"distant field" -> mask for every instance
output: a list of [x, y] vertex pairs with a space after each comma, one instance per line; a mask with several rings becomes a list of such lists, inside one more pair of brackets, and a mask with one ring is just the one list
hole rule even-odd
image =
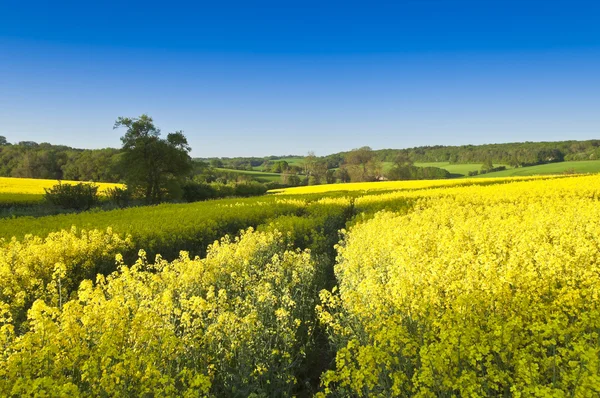
[[[470, 171], [479, 171], [483, 165], [481, 163], [471, 164], [451, 164], [448, 162], [431, 162], [429, 163], [415, 163], [416, 166], [423, 167], [435, 167], [442, 168], [447, 170], [456, 177], [463, 176], [467, 176]], [[503, 165], [498, 164], [494, 164], [495, 167], [501, 166]], [[504, 165], [508, 169], [510, 166]]]
[[[305, 158], [301, 157], [285, 157], [287, 158], [282, 158], [274, 160], [272, 161], [274, 162], [281, 161], [285, 161], [291, 166], [295, 165], [297, 166], [301, 166]], [[261, 171], [265, 170], [264, 169], [263, 165], [259, 165], [261, 166], [254, 167], [254, 170]]]
[[8, 193], [0, 193], [0, 209], [3, 209], [15, 207], [26, 207], [33, 206], [39, 204], [43, 200], [44, 196], [41, 194], [30, 194]]
[[258, 171], [253, 171], [239, 170], [222, 168], [218, 168], [215, 170], [231, 173], [251, 176], [254, 179], [260, 182], [280, 182], [281, 178], [281, 174], [275, 173], [270, 173]]
[[590, 161], [570, 161], [540, 165], [526, 167], [516, 168], [498, 172], [490, 173], [480, 176], [473, 177], [473, 178], [488, 177], [500, 177], [523, 176], [555, 174], [561, 174], [568, 171], [572, 171], [575, 173], [596, 173], [600, 172], [600, 160], [592, 160]]
[[[482, 165], [481, 163], [471, 164], [452, 164], [448, 162], [418, 162], [413, 165], [420, 167], [436, 167], [448, 170], [454, 177], [458, 177], [467, 176], [470, 171], [476, 171], [480, 170]], [[384, 170], [389, 170], [393, 166], [393, 162], [383, 162]]]
[[321, 194], [331, 192], [344, 192], [361, 191], [366, 192], [389, 191], [406, 191], [428, 189], [447, 187], [456, 187], [474, 185], [481, 185], [496, 184], [506, 182], [525, 181], [529, 180], [559, 178], [562, 176], [550, 176], [544, 177], [526, 176], [524, 177], [500, 178], [490, 177], [486, 179], [480, 179], [476, 180], [463, 178], [431, 180], [414, 180], [392, 181], [366, 182], [326, 184], [275, 189], [269, 191], [267, 193], [292, 195], [299, 194]]
[[[42, 195], [45, 193], [44, 188], [50, 188], [59, 182], [55, 180], [22, 178], [0, 177], [0, 194], [27, 194]], [[102, 192], [109, 188], [116, 187], [122, 187], [122, 184], [104, 183], [97, 183], [100, 192]], [[74, 181], [62, 180], [61, 183], [66, 184], [77, 184], [81, 181]]]

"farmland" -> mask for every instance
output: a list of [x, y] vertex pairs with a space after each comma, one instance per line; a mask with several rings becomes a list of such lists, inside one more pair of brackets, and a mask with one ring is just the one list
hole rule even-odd
[[216, 168], [217, 171], [225, 172], [242, 176], [246, 176], [251, 178], [259, 182], [279, 182], [281, 179], [281, 175], [277, 173], [271, 173], [259, 171], [243, 170], [226, 169], [222, 168]]
[[[50, 188], [60, 182], [56, 180], [19, 178], [0, 177], [0, 194], [21, 194], [44, 195], [44, 188]], [[97, 183], [100, 192], [102, 192], [109, 188], [116, 187], [122, 187], [122, 184], [102, 183]], [[81, 181], [74, 181], [62, 180], [61, 184], [77, 184]]]
[[[559, 174], [568, 172], [575, 173], [596, 173], [600, 172], [600, 160], [589, 160], [587, 161], [569, 161], [524, 167], [495, 172], [483, 175], [483, 177], [505, 177], [520, 176], [542, 175]], [[482, 177], [482, 176], [475, 176], [478, 178]]]
[[585, 395], [597, 395], [600, 314], [599, 206], [600, 176], [562, 176], [364, 183], [292, 188], [261, 197], [151, 206], [111, 211], [4, 220], [1, 229], [0, 268], [3, 353], [0, 357], [0, 390], [3, 395], [22, 395], [32, 391], [86, 395], [139, 395], [148, 390], [161, 395], [342, 395], [498, 395], [509, 387], [528, 395], [545, 390], [549, 395], [578, 391]]
[[[276, 162], [279, 161], [284, 161], [288, 163], [288, 165], [293, 166], [297, 166], [301, 167], [303, 165], [304, 161], [304, 157], [298, 157], [283, 157], [272, 161]], [[260, 171], [264, 171], [264, 167], [265, 166], [261, 165], [253, 168], [255, 170]]]
[[[28, 215], [42, 215], [53, 214], [62, 211], [44, 205], [44, 197], [45, 189], [49, 189], [60, 182], [57, 180], [35, 179], [25, 178], [16, 178], [0, 177], [0, 217], [19, 215], [23, 214]], [[97, 184], [99, 195], [103, 197], [107, 189], [115, 187], [123, 187], [123, 184], [102, 183]], [[79, 181], [60, 181], [61, 184], [79, 184]]]
[[[482, 168], [482, 164], [478, 163], [472, 164], [452, 164], [448, 162], [431, 162], [427, 163], [416, 163], [415, 165], [419, 167], [437, 167], [442, 168], [449, 171], [453, 177], [462, 177], [467, 176], [469, 172], [478, 171]], [[509, 167], [505, 165], [496, 165], [501, 166]]]

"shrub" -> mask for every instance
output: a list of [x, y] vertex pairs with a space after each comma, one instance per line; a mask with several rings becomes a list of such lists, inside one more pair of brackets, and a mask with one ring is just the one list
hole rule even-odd
[[114, 187], [106, 189], [106, 194], [110, 202], [117, 206], [121, 208], [128, 207], [132, 199], [132, 192], [126, 188]]
[[188, 182], [182, 186], [183, 193], [182, 198], [187, 202], [193, 202], [205, 200], [213, 198], [216, 196], [216, 192], [211, 185], [206, 183], [192, 182]]
[[240, 183], [236, 184], [235, 189], [235, 196], [245, 197], [262, 195], [267, 192], [266, 186], [260, 183], [256, 182], [249, 182], [247, 183]]
[[87, 183], [69, 184], [62, 184], [59, 180], [59, 183], [50, 188], [45, 188], [45, 200], [54, 205], [66, 209], [87, 210], [99, 203], [98, 189], [97, 185]]

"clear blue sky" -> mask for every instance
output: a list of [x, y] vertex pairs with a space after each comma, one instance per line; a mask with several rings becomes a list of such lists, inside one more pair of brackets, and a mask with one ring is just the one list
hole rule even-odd
[[311, 149], [321, 155], [366, 145], [376, 148], [397, 148], [426, 145], [600, 138], [600, 1], [505, 1], [400, 0], [392, 2], [362, 1], [212, 1], [208, 2], [42, 1], [0, 0], [0, 133], [12, 142], [27, 140], [65, 144], [82, 148], [118, 147], [123, 132], [111, 130], [116, 117], [150, 114], [164, 133], [182, 128], [193, 147], [193, 156], [261, 156], [273, 154], [304, 154]]

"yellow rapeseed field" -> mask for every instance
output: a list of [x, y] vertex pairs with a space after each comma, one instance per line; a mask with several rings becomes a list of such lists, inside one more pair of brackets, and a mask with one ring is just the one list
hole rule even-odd
[[[570, 178], [432, 190], [407, 194], [420, 196], [412, 211], [405, 214], [382, 212], [350, 229], [338, 249], [338, 262], [335, 268], [338, 285], [335, 290], [321, 292], [320, 320], [327, 326], [337, 352], [336, 369], [326, 373], [323, 379], [326, 394], [333, 393], [339, 396], [446, 396], [595, 397], [600, 395], [600, 176]], [[356, 201], [398, 200], [406, 196], [400, 192], [360, 198]]]
[[491, 183], [497, 183], [519, 181], [526, 181], [536, 179], [544, 179], [561, 177], [563, 175], [551, 176], [532, 176], [518, 177], [496, 178], [462, 179], [426, 180], [396, 181], [361, 182], [330, 184], [304, 186], [269, 190], [269, 193], [294, 195], [297, 194], [307, 194], [324, 193], [336, 191], [367, 191], [414, 190], [428, 188], [476, 185], [485, 185]]
[[[369, 397], [600, 397], [600, 175], [577, 176], [497, 179], [466, 185], [459, 180], [389, 183], [383, 192], [361, 192], [367, 183], [353, 193], [320, 199], [319, 195], [286, 198], [276, 207], [279, 197], [260, 198], [255, 210], [274, 210], [268, 216], [247, 218], [256, 229], [245, 227], [241, 215], [253, 208], [248, 200], [206, 203], [203, 222], [185, 206], [176, 207], [199, 228], [183, 228], [172, 213], [155, 226], [145, 219], [143, 224], [164, 232], [145, 238], [119, 235], [111, 229], [84, 231], [78, 229], [3, 241], [0, 254], [0, 396], [140, 396], [284, 396], [301, 395]], [[157, 255], [153, 262], [141, 249], [138, 262], [124, 260], [121, 254], [142, 248], [135, 242], [168, 242], [160, 247], [168, 248], [234, 228], [246, 230], [211, 244], [204, 258], [192, 258], [185, 252], [170, 262]], [[134, 213], [120, 210], [113, 215], [123, 222]], [[138, 208], [139, 214], [157, 214], [158, 208]], [[323, 360], [324, 351], [335, 354], [335, 361]], [[80, 224], [94, 214], [77, 215]], [[164, 230], [169, 222], [178, 227]]]
[[[55, 180], [21, 178], [0, 177], [0, 193], [15, 194], [45, 194], [44, 188], [50, 188], [59, 182]], [[116, 187], [123, 187], [123, 184], [103, 183], [96, 183], [99, 187], [99, 192], [102, 192], [109, 188]], [[77, 184], [81, 182], [77, 181], [61, 180], [61, 183], [66, 184]]]

